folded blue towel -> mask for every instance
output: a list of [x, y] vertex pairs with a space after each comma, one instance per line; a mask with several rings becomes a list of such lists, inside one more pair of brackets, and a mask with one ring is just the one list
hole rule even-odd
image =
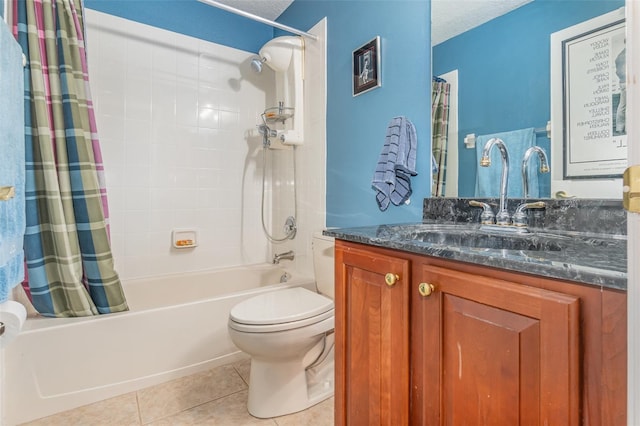
[[[480, 198], [495, 197], [500, 196], [500, 189], [502, 169], [502, 162], [499, 150], [495, 146], [491, 151], [491, 165], [487, 167], [480, 167], [480, 161], [485, 144], [492, 138], [500, 138], [506, 146], [509, 157], [508, 192], [508, 197], [522, 197], [522, 174], [521, 169], [523, 156], [527, 149], [535, 145], [535, 128], [528, 128], [514, 131], [478, 136], [476, 141], [477, 165], [477, 175], [475, 196]], [[537, 167], [529, 167], [528, 173], [529, 179], [529, 197], [534, 198], [539, 196]]]
[[396, 206], [407, 202], [412, 194], [410, 177], [417, 175], [416, 168], [417, 136], [413, 123], [405, 117], [400, 116], [392, 119], [388, 126], [384, 145], [377, 164], [371, 184], [376, 191], [376, 200], [381, 211], [385, 211], [391, 202]]
[[25, 197], [24, 111], [23, 106], [24, 92], [22, 57], [22, 50], [4, 21], [0, 19], [0, 110], [2, 114], [0, 121], [0, 150], [2, 161], [0, 168], [0, 186], [15, 186], [15, 196], [7, 201], [0, 201], [0, 302], [7, 300], [10, 290], [24, 279], [24, 263], [23, 241], [25, 229]]

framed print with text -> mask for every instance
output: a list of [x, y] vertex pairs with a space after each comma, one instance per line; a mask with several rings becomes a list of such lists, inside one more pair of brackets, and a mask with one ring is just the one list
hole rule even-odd
[[624, 15], [616, 11], [555, 33], [551, 37], [552, 87], [552, 126], [562, 126], [562, 132], [553, 132], [562, 136], [562, 180], [620, 178], [627, 165], [626, 102], [626, 48]]

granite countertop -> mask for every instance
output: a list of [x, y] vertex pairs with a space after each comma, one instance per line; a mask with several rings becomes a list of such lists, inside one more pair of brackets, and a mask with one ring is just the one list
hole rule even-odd
[[425, 219], [425, 222], [335, 229], [324, 230], [324, 234], [338, 239], [475, 264], [483, 265], [502, 269], [626, 291], [627, 283], [627, 236], [617, 233], [585, 232], [573, 230], [562, 230], [551, 227], [531, 229], [530, 234], [510, 234], [481, 230], [479, 223], [447, 221], [434, 222]]

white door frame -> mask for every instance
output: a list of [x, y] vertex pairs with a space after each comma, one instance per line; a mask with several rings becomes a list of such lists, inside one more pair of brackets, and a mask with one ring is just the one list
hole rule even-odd
[[[628, 346], [628, 359], [627, 363], [628, 375], [627, 421], [630, 426], [640, 425], [640, 369], [636, 361], [640, 358], [640, 313], [637, 309], [640, 305], [640, 267], [636, 261], [640, 255], [640, 214], [628, 213], [628, 250], [627, 254], [628, 264], [627, 306], [628, 318], [627, 338]], [[640, 40], [640, 0], [626, 0], [627, 44], [627, 96], [628, 104], [627, 117], [631, 118], [628, 122], [628, 156], [630, 165], [640, 165], [640, 146], [638, 142], [640, 138], [640, 123], [632, 117], [640, 115]]]

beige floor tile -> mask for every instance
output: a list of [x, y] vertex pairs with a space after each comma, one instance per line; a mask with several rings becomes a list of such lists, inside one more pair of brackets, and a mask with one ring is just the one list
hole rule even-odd
[[175, 426], [204, 425], [237, 426], [276, 426], [275, 420], [269, 419], [259, 419], [254, 417], [249, 414], [246, 407], [248, 395], [248, 391], [242, 391], [214, 401], [200, 405], [191, 409], [169, 417], [153, 422], [148, 426]]
[[247, 389], [246, 384], [231, 365], [226, 365], [217, 368], [168, 382], [138, 391], [138, 400], [141, 419], [144, 424], [169, 416], [216, 399]]
[[88, 425], [97, 426], [127, 426], [140, 425], [137, 402], [135, 392], [126, 394], [57, 414], [31, 422], [23, 424], [30, 426], [84, 426]]
[[[99, 402], [24, 424], [26, 426], [130, 426], [144, 424], [157, 426], [208, 425], [235, 426], [253, 425], [272, 426], [334, 426], [334, 399], [331, 398], [302, 412], [271, 419], [257, 419], [249, 414], [246, 406], [248, 394], [246, 384], [249, 380], [250, 360], [242, 361], [138, 391]], [[140, 407], [140, 417], [138, 413], [138, 403]]]
[[334, 398], [332, 397], [304, 411], [285, 416], [275, 418], [276, 424], [279, 426], [334, 426]]
[[250, 358], [238, 362], [234, 364], [233, 363], [234, 367], [238, 373], [247, 384], [248, 386], [249, 382], [250, 370], [251, 363], [251, 359]]

